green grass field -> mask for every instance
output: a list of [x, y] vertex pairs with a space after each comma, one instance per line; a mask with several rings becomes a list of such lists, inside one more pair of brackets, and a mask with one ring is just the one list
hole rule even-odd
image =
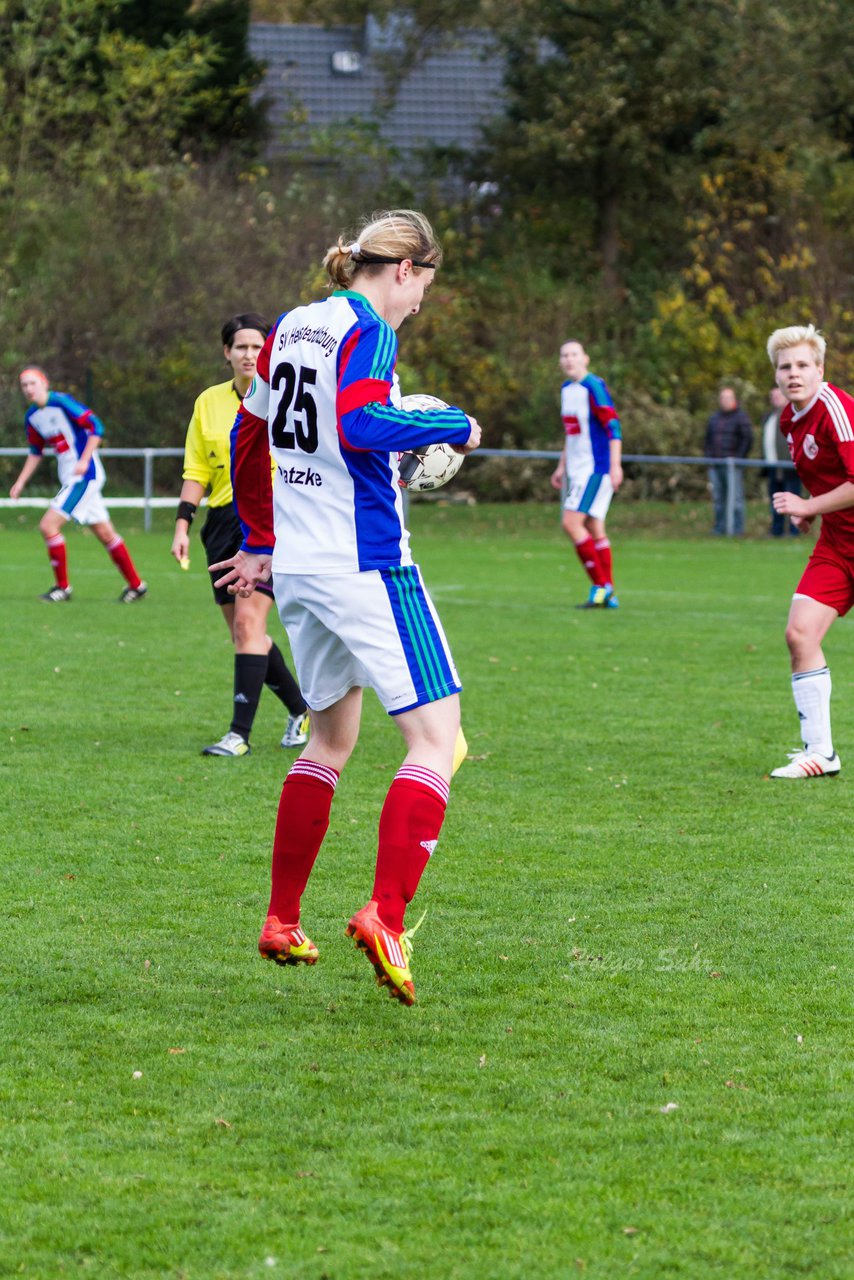
[[119, 608], [120, 577], [91, 535], [69, 532], [74, 603], [47, 607], [33, 598], [51, 582], [33, 516], [0, 512], [4, 655], [0, 965], [0, 1275], [308, 1280], [522, 1280], [531, 1277], [850, 1278], [851, 1033], [850, 776], [854, 776], [854, 634], [840, 622], [825, 646], [835, 680], [834, 733], [845, 768], [840, 779], [784, 785], [764, 777], [798, 741], [782, 627], [807, 548], [800, 541], [712, 541], [676, 513], [617, 504], [612, 522], [621, 610], [575, 612], [586, 589], [551, 507], [417, 506], [412, 514], [415, 551], [443, 617], [465, 685], [463, 710], [471, 757], [456, 777], [444, 832], [414, 905], [428, 910], [413, 956], [418, 1002], [410, 1011], [387, 999], [342, 930], [371, 887], [378, 810], [402, 754], [398, 735], [369, 695], [361, 744], [338, 788], [330, 831], [304, 901], [304, 920], [322, 955], [316, 968], [291, 971], [262, 963], [254, 948], [267, 903], [269, 852], [279, 788], [287, 766], [278, 704], [265, 693], [246, 760], [202, 759], [198, 750], [227, 728], [232, 656], [205, 582], [200, 547], [186, 576], [168, 560], [170, 517], [144, 536], [137, 512], [116, 514], [152, 592], [139, 606]]

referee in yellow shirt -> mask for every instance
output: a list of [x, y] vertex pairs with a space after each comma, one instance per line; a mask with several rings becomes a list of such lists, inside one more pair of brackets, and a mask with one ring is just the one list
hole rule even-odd
[[[222, 338], [225, 360], [231, 365], [232, 379], [205, 389], [196, 401], [186, 437], [183, 478], [171, 553], [183, 568], [188, 564], [190, 544], [190, 528], [205, 490], [209, 491], [208, 512], [201, 534], [208, 565], [228, 558], [238, 551], [244, 537], [234, 507], [230, 471], [230, 434], [238, 408], [254, 377], [256, 362], [270, 326], [258, 313], [247, 313], [232, 317], [223, 325]], [[213, 593], [228, 626], [235, 647], [233, 715], [229, 730], [218, 742], [203, 749], [204, 755], [238, 757], [250, 753], [249, 737], [264, 683], [284, 703], [289, 713], [281, 747], [300, 747], [308, 738], [309, 713], [297, 683], [276, 644], [267, 633], [267, 618], [274, 599], [271, 586], [262, 585], [249, 597], [234, 596], [213, 584], [219, 573], [210, 574]]]

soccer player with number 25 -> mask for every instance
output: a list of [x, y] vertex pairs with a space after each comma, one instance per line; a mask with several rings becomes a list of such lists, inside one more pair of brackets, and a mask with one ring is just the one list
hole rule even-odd
[[[460, 723], [459, 680], [443, 629], [410, 552], [399, 481], [398, 454], [428, 443], [450, 442], [466, 453], [479, 446], [480, 426], [457, 407], [405, 412], [395, 371], [398, 327], [417, 312], [441, 262], [441, 249], [426, 218], [413, 210], [397, 210], [372, 217], [353, 242], [340, 238], [323, 261], [334, 291], [330, 298], [297, 308], [281, 316], [259, 355], [255, 380], [242, 405], [232, 435], [232, 478], [237, 511], [245, 532], [242, 550], [221, 565], [231, 591], [245, 595], [272, 574], [276, 602], [289, 637], [300, 687], [311, 710], [312, 735], [282, 787], [273, 847], [271, 900], [259, 943], [261, 954], [282, 964], [315, 963], [319, 953], [300, 925], [301, 897], [326, 832], [336, 783], [358, 739], [363, 688], [372, 687], [402, 733], [407, 753], [388, 790], [380, 819], [375, 878], [370, 900], [351, 917], [346, 932], [371, 961], [380, 985], [407, 1006], [416, 999], [410, 967], [411, 933], [404, 928], [404, 913], [438, 840], [446, 808]], [[271, 494], [270, 453], [275, 464]]]

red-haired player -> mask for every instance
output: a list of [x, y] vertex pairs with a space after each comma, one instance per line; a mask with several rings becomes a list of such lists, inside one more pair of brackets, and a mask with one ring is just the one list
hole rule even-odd
[[103, 425], [91, 410], [67, 394], [51, 391], [47, 376], [39, 366], [29, 366], [20, 373], [21, 392], [29, 404], [25, 419], [30, 452], [18, 477], [10, 489], [11, 499], [17, 499], [40, 463], [46, 446], [55, 451], [61, 488], [40, 521], [39, 528], [45, 542], [56, 584], [39, 598], [46, 602], [65, 602], [71, 600], [72, 590], [68, 577], [66, 543], [61, 531], [69, 519], [90, 526], [128, 584], [118, 599], [123, 603], [134, 603], [146, 595], [147, 587], [140, 577], [123, 540], [112, 525], [102, 494], [105, 473], [97, 453], [103, 434]]

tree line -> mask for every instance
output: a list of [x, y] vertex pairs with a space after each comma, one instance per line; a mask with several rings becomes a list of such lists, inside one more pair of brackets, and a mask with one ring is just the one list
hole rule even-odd
[[[757, 418], [770, 382], [764, 339], [779, 324], [815, 321], [829, 336], [828, 377], [844, 386], [853, 379], [854, 111], [846, 84], [854, 37], [845, 1], [689, 0], [472, 0], [464, 15], [453, 0], [423, 0], [416, 6], [352, 0], [164, 0], [8, 0], [0, 5], [0, 278], [6, 337], [0, 372], [3, 443], [21, 442], [15, 372], [25, 360], [45, 363], [59, 386], [91, 396], [114, 444], [179, 444], [196, 394], [221, 371], [217, 334], [223, 318], [245, 308], [275, 315], [319, 288], [318, 262], [336, 232], [375, 207], [402, 202], [422, 205], [443, 235], [447, 258], [424, 312], [404, 336], [402, 375], [407, 390], [428, 390], [475, 410], [493, 446], [557, 446], [557, 348], [567, 336], [583, 339], [621, 406], [630, 452], [700, 452], [703, 423], [722, 381], [732, 382]], [[404, 157], [367, 120], [315, 135], [307, 150], [271, 161], [261, 85], [263, 71], [247, 53], [249, 19], [362, 23], [369, 12], [381, 20], [396, 14], [405, 47], [387, 67], [391, 92], [396, 74], [460, 36], [461, 25], [490, 29], [507, 68], [506, 108], [489, 126], [475, 155], [430, 150]]]

